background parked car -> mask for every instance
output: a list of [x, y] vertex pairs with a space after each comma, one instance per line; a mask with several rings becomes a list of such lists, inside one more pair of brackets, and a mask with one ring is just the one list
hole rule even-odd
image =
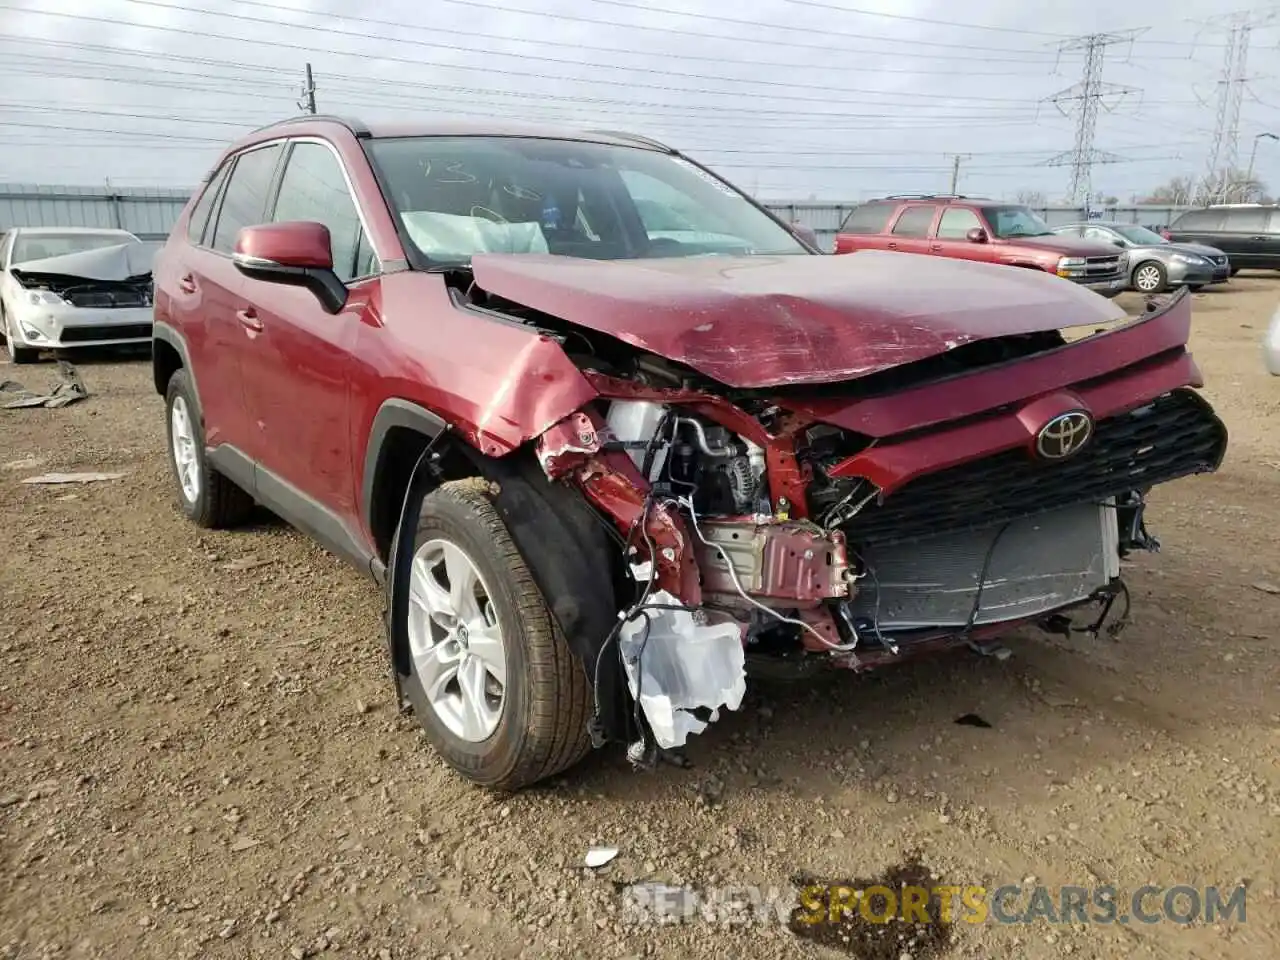
[[1164, 233], [1166, 238], [1175, 242], [1205, 244], [1223, 251], [1229, 258], [1233, 277], [1240, 269], [1280, 269], [1280, 208], [1275, 205], [1232, 205], [1208, 207], [1185, 212], [1172, 222]]
[[834, 252], [840, 254], [872, 249], [923, 254], [1043, 270], [1076, 283], [1111, 299], [1129, 286], [1126, 255], [1111, 244], [1057, 236], [1036, 213], [1024, 205], [951, 195], [902, 195], [870, 201], [855, 207], [844, 221], [837, 236]]
[[0, 330], [4, 335], [9, 356], [15, 364], [36, 361], [39, 351], [76, 347], [149, 343], [152, 332], [152, 288], [151, 265], [156, 249], [124, 230], [62, 227], [33, 228], [21, 227], [0, 235]]
[[1174, 243], [1139, 225], [1115, 222], [1088, 221], [1054, 227], [1055, 234], [1106, 242], [1125, 250], [1129, 256], [1129, 278], [1134, 289], [1146, 294], [1162, 292], [1170, 287], [1189, 286], [1193, 291], [1210, 284], [1226, 282], [1231, 274], [1228, 256], [1221, 250], [1200, 244]]

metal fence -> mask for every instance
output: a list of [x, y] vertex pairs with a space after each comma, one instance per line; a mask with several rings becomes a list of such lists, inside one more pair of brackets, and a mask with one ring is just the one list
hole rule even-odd
[[166, 188], [130, 188], [55, 186], [28, 184], [0, 184], [0, 230], [23, 226], [99, 227], [124, 229], [144, 240], [163, 241], [191, 195], [189, 190]]
[[[1033, 208], [1051, 227], [1086, 219], [1105, 220], [1143, 225], [1153, 228], [1166, 226], [1181, 213], [1195, 207], [1167, 205], [1128, 205], [1089, 210], [1063, 206]], [[838, 228], [857, 203], [827, 203], [808, 201], [768, 201], [763, 204], [786, 222], [798, 222], [813, 229], [817, 234], [821, 249], [831, 251]]]

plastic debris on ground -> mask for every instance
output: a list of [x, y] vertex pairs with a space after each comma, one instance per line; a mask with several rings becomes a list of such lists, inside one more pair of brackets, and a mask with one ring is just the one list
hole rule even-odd
[[[631, 693], [643, 710], [659, 746], [669, 750], [683, 745], [690, 734], [699, 733], [718, 718], [719, 708], [738, 710], [746, 691], [745, 662], [740, 627], [735, 623], [697, 624], [689, 611], [662, 608], [666, 605], [679, 606], [679, 601], [667, 591], [656, 591], [638, 616], [622, 625], [618, 640]], [[700, 708], [710, 712], [710, 719], [704, 722], [691, 712]]]
[[617, 848], [609, 847], [593, 847], [588, 850], [585, 859], [585, 865], [590, 868], [598, 868], [606, 865], [618, 856], [619, 852]]
[[10, 394], [15, 396], [0, 405], [8, 409], [43, 407], [48, 408], [56, 408], [63, 407], [88, 397], [89, 393], [74, 366], [65, 361], [58, 361], [59, 381], [52, 390], [42, 394], [29, 390], [18, 382], [9, 380], [0, 381], [0, 394]]
[[125, 473], [111, 473], [84, 472], [80, 473], [51, 473], [23, 479], [22, 484], [28, 484], [53, 485], [58, 484], [81, 483], [116, 480], [124, 477]]

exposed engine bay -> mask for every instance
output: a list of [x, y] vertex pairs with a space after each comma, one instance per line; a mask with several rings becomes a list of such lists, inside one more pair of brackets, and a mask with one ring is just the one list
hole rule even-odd
[[469, 282], [459, 304], [515, 319], [560, 345], [598, 395], [596, 400], [542, 432], [534, 447], [547, 478], [576, 487], [619, 538], [635, 596], [619, 595], [618, 623], [587, 665], [598, 679], [601, 665], [616, 656], [637, 710], [629, 754], [637, 764], [678, 749], [724, 709], [738, 709], [748, 675], [799, 676], [825, 665], [864, 671], [918, 653], [967, 644], [980, 653], [1008, 655], [995, 641], [1021, 625], [1061, 634], [1118, 635], [1130, 613], [1120, 562], [1131, 551], [1160, 549], [1143, 522], [1148, 491], [1157, 484], [1218, 468], [1225, 451], [1227, 430], [1198, 392], [1199, 374], [1185, 349], [1190, 307], [1183, 299], [1142, 319], [1071, 342], [1051, 329], [991, 337], [839, 382], [735, 387], [601, 333], [485, 293]]
[[105, 280], [57, 274], [33, 273], [17, 268], [12, 273], [24, 289], [37, 293], [52, 294], [49, 301], [83, 309], [143, 308], [152, 306], [153, 282], [150, 274], [119, 280]]

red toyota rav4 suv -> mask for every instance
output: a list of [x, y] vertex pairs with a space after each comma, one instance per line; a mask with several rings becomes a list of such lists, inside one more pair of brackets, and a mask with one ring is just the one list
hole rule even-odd
[[888, 250], [1036, 269], [1062, 277], [1111, 299], [1129, 287], [1127, 255], [1109, 243], [1058, 236], [1027, 206], [958, 196], [904, 195], [870, 201], [855, 208], [846, 218], [837, 235], [835, 253], [848, 253], [860, 250]]
[[[868, 668], [956, 643], [991, 653], [990, 639], [1025, 623], [1067, 633], [1073, 612], [1088, 607], [1095, 634], [1122, 588], [1120, 556], [1155, 544], [1143, 526], [1144, 494], [1153, 485], [1218, 467], [1227, 441], [1223, 425], [1196, 391], [1201, 376], [1186, 349], [1191, 302], [1182, 295], [1134, 320], [1090, 292], [1029, 271], [990, 271], [871, 252], [848, 259], [822, 255], [737, 189], [674, 150], [636, 136], [488, 126], [374, 126], [316, 116], [259, 130], [228, 149], [189, 204], [156, 262], [154, 385], [166, 400], [170, 456], [180, 508], [199, 526], [233, 526], [260, 502], [384, 585], [389, 653], [399, 703], [411, 706], [437, 750], [474, 782], [511, 790], [558, 772], [606, 741], [625, 743], [636, 764], [676, 759], [687, 737], [742, 700], [748, 669]], [[1070, 343], [1060, 330], [1088, 328]]]

